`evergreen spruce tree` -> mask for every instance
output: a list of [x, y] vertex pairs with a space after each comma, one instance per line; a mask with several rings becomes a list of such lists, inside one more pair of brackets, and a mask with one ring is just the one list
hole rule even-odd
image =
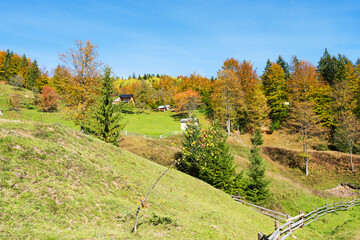
[[20, 66], [20, 68], [25, 68], [28, 64], [28, 62], [25, 54], [24, 53], [21, 59]]
[[182, 159], [178, 166], [178, 169], [186, 173], [195, 177], [199, 177], [199, 171], [200, 167], [199, 167], [198, 163], [200, 159], [200, 154], [199, 152], [200, 148], [198, 144], [200, 136], [201, 128], [191, 123], [191, 122], [187, 124], [187, 125], [182, 142]]
[[360, 65], [360, 59], [359, 57], [355, 63], [356, 66]]
[[102, 79], [100, 93], [101, 95], [99, 99], [88, 124], [86, 124], [85, 131], [96, 136], [100, 139], [106, 142], [111, 143], [118, 146], [118, 140], [120, 132], [123, 128], [124, 124], [119, 123], [122, 118], [121, 111], [121, 104], [113, 104], [115, 92], [114, 87], [114, 79], [110, 75], [112, 70], [107, 66], [104, 71], [104, 75]]
[[281, 55], [279, 55], [278, 60], [277, 59], [276, 63], [281, 66], [285, 74], [285, 79], [289, 79], [290, 77], [290, 65], [283, 59]]
[[244, 194], [245, 182], [242, 172], [237, 174], [235, 173], [235, 169], [233, 161], [233, 157], [229, 150], [229, 147], [226, 142], [227, 138], [226, 134], [219, 126], [215, 125], [210, 126], [207, 130], [202, 130], [198, 127], [190, 124], [185, 132], [183, 143], [182, 159], [179, 164], [178, 168], [183, 171], [208, 183], [213, 186], [230, 194]]
[[25, 80], [25, 84], [24, 84], [27, 89], [32, 90], [36, 87], [36, 83], [38, 78], [40, 78], [41, 74], [41, 72], [39, 68], [38, 67], [37, 62], [35, 59], [34, 61], [30, 66], [27, 72], [27, 74]]
[[23, 54], [23, 55], [20, 62], [20, 74], [19, 74], [24, 80], [26, 77], [28, 65], [28, 61], [25, 54]]
[[332, 86], [337, 83], [345, 81], [347, 72], [346, 64], [351, 63], [349, 59], [345, 56], [339, 54], [337, 59], [335, 56], [331, 56], [325, 47], [325, 51], [318, 64], [317, 70], [318, 69], [323, 80], [328, 83]]
[[269, 197], [269, 191], [268, 187], [269, 181], [265, 177], [265, 172], [266, 170], [263, 161], [263, 159], [260, 154], [260, 147], [263, 143], [263, 141], [260, 129], [257, 129], [253, 138], [251, 139], [253, 147], [251, 150], [250, 162], [248, 176], [248, 181], [246, 191], [246, 195], [247, 199], [253, 202], [257, 203], [261, 203]]
[[271, 59], [268, 59], [265, 67], [264, 72], [267, 72], [272, 65], [271, 61], [269, 60]]

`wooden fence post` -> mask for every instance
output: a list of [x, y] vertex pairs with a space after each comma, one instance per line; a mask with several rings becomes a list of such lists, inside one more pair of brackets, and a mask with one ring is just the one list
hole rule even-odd
[[316, 209], [316, 219], [318, 219], [318, 214], [317, 205], [315, 211]]
[[326, 214], [328, 214], [328, 207], [327, 202], [326, 200], [325, 205]]
[[[277, 231], [278, 230], [280, 225], [279, 226], [279, 221], [277, 220], [275, 220], [275, 231]], [[279, 235], [278, 240], [280, 240], [280, 236]], [[280, 232], [280, 231], [279, 230], [279, 232]]]
[[349, 201], [347, 201], [346, 206], [346, 210], [350, 209], [348, 208], [349, 204]]
[[303, 211], [299, 211], [300, 214], [304, 214], [303, 215], [301, 218], [302, 222], [302, 226], [300, 227], [304, 228], [305, 224], [304, 226], [304, 218], [305, 212]]
[[341, 200], [340, 205], [341, 209], [339, 210], [343, 210], [342, 202]]
[[334, 200], [334, 211], [336, 211], [336, 202]]
[[262, 240], [264, 236], [263, 234], [259, 232], [258, 235], [258, 240]]

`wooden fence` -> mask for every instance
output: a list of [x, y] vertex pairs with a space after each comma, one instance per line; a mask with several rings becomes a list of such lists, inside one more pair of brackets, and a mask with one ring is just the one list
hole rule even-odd
[[162, 139], [176, 135], [182, 133], [182, 131], [175, 131], [167, 133], [160, 135], [146, 135], [133, 132], [130, 132], [126, 130], [120, 132], [120, 135], [127, 136], [138, 136], [142, 137], [146, 139], [150, 138], [151, 139]]
[[316, 206], [315, 210], [306, 214], [300, 210], [300, 214], [298, 216], [290, 218], [286, 220], [287, 222], [282, 225], [280, 225], [278, 220], [275, 221], [275, 230], [270, 236], [266, 236], [260, 232], [258, 235], [258, 239], [279, 240], [285, 239], [290, 236], [293, 232], [299, 228], [303, 228], [308, 225], [329, 213], [340, 211], [348, 210], [355, 206], [360, 206], [360, 199], [353, 199], [352, 201], [342, 202], [335, 202], [332, 204], [326, 204], [318, 209]]
[[289, 215], [278, 212], [262, 207], [248, 202], [244, 200], [244, 198], [240, 196], [232, 195], [232, 198], [236, 201], [242, 203], [242, 204], [250, 206], [251, 209], [258, 212], [270, 217], [280, 220], [285, 221], [290, 218], [292, 217]]

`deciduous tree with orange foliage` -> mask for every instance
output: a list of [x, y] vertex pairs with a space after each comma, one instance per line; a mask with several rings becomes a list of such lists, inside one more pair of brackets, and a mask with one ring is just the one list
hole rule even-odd
[[63, 64], [63, 66], [70, 75], [70, 77], [64, 79], [64, 93], [63, 97], [67, 105], [67, 111], [76, 124], [79, 124], [83, 133], [84, 130], [84, 121], [86, 121], [87, 115], [87, 111], [90, 105], [95, 101], [95, 97], [98, 93], [99, 80], [99, 69], [101, 64], [97, 59], [98, 55], [97, 51], [97, 47], [92, 44], [89, 40], [85, 42], [77, 40], [75, 42], [76, 49], [71, 49], [65, 53], [60, 55], [60, 59]]
[[174, 97], [177, 107], [177, 111], [186, 111], [190, 119], [193, 115], [193, 113], [201, 103], [201, 99], [200, 95], [196, 92], [190, 89], [184, 92], [178, 93], [174, 96]]
[[58, 95], [54, 89], [47, 85], [45, 85], [42, 90], [41, 93], [42, 94], [39, 94], [37, 98], [39, 109], [45, 112], [47, 112], [56, 111], [58, 107], [59, 101], [59, 97]]
[[303, 153], [301, 154], [304, 158], [305, 164], [305, 174], [309, 175], [308, 167], [309, 157], [308, 150], [309, 146], [319, 145], [320, 144], [327, 129], [322, 127], [321, 118], [314, 111], [314, 103], [312, 100], [312, 95], [319, 84], [316, 68], [310, 63], [305, 61], [299, 61], [294, 57], [293, 71], [291, 78], [292, 99], [291, 104], [291, 111], [287, 122], [287, 126], [291, 133], [298, 133], [301, 139], [303, 147]]
[[218, 80], [215, 85], [214, 92], [212, 95], [212, 108], [214, 109], [216, 117], [223, 123], [226, 122], [227, 131], [230, 136], [231, 128], [231, 122], [238, 119], [238, 114], [243, 112], [245, 107], [244, 100], [244, 94], [242, 90], [241, 86], [238, 81], [238, 77], [234, 71], [230, 69], [231, 70], [220, 70], [218, 73]]

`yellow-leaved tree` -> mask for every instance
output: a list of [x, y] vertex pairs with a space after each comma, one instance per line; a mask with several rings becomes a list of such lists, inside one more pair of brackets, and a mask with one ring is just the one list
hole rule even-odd
[[82, 133], [84, 130], [84, 123], [87, 119], [89, 106], [95, 101], [95, 98], [98, 93], [100, 70], [101, 63], [97, 59], [98, 55], [96, 46], [94, 46], [88, 39], [85, 43], [77, 39], [75, 42], [75, 49], [71, 49], [67, 52], [59, 55], [62, 63], [62, 67], [69, 73], [69, 76], [63, 79], [63, 90], [64, 92], [62, 97], [66, 104], [66, 110], [70, 117], [74, 120], [75, 124], [80, 125]]

